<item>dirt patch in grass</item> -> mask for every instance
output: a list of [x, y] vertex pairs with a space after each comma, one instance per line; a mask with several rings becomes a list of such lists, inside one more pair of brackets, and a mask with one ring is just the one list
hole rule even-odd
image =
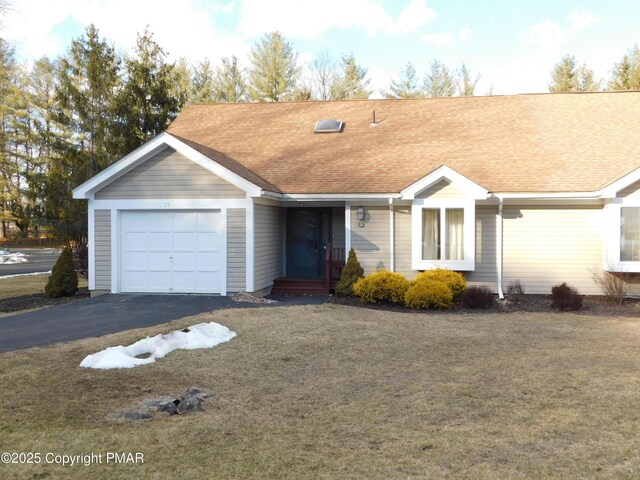
[[[640, 467], [640, 375], [640, 321], [631, 318], [539, 313], [495, 314], [410, 314], [325, 304], [318, 306], [221, 310], [161, 326], [54, 346], [0, 354], [0, 451], [77, 453], [143, 452], [145, 464], [68, 467], [57, 465], [4, 465], [0, 467], [6, 478], [285, 478], [369, 479], [412, 478], [487, 479], [504, 478], [636, 478]], [[174, 352], [154, 364], [132, 369], [103, 371], [78, 368], [83, 357], [109, 346], [129, 344], [145, 336], [165, 333], [204, 321], [217, 321], [237, 332], [237, 338], [212, 349]], [[182, 391], [192, 385], [215, 394], [198, 414], [134, 421], [122, 419], [116, 412], [150, 399]]]

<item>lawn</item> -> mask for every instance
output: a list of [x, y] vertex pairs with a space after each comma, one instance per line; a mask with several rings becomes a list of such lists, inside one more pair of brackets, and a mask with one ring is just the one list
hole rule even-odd
[[[61, 467], [57, 465], [0, 465], [3, 478], [266, 478], [387, 479], [448, 478], [452, 479], [637, 478], [640, 474], [640, 347], [640, 321], [636, 319], [548, 313], [434, 314], [395, 313], [324, 304], [320, 306], [224, 310], [177, 321], [171, 324], [44, 348], [0, 354], [0, 451], [51, 452], [58, 454], [143, 452], [144, 464]], [[209, 350], [177, 351], [151, 365], [128, 370], [97, 371], [77, 367], [84, 356], [111, 345], [128, 344], [144, 337], [204, 321], [217, 321], [237, 332], [236, 339]], [[182, 392], [191, 386], [215, 392], [202, 413], [140, 421], [124, 420], [117, 415], [142, 400]]]
[[[35, 294], [44, 292], [44, 288], [50, 275], [45, 273], [46, 274], [34, 275], [28, 275], [6, 278], [0, 277], [0, 300], [19, 296]], [[79, 287], [82, 288], [87, 286], [87, 280], [79, 275]]]

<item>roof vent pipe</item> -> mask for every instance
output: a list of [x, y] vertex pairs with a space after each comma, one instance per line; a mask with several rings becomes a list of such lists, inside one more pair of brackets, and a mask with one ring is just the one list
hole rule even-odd
[[375, 110], [373, 110], [372, 119], [372, 123], [371, 121], [370, 126], [374, 127], [378, 126], [378, 122], [377, 124], [376, 119]]

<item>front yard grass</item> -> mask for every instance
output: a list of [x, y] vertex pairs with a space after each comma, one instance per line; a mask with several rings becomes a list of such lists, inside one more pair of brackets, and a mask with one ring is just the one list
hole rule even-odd
[[[28, 275], [6, 278], [0, 277], [0, 300], [15, 297], [40, 293], [44, 293], [44, 288], [50, 275], [51, 274], [45, 273], [46, 274], [34, 275]], [[87, 287], [87, 282], [85, 278], [79, 275], [79, 288]]]
[[[397, 313], [324, 304], [320, 306], [223, 310], [176, 321], [171, 324], [44, 348], [0, 354], [0, 451], [79, 453], [144, 452], [144, 464], [63, 467], [58, 465], [0, 465], [3, 478], [274, 478], [378, 479], [449, 478], [454, 479], [637, 478], [640, 474], [640, 347], [639, 319], [548, 313], [478, 314]], [[236, 339], [209, 350], [177, 351], [151, 365], [128, 370], [98, 371], [77, 367], [87, 353], [205, 321], [217, 321], [237, 332]], [[146, 421], [122, 420], [117, 414], [145, 399], [183, 392], [192, 385], [217, 395], [205, 403], [205, 412], [184, 416], [162, 416]]]

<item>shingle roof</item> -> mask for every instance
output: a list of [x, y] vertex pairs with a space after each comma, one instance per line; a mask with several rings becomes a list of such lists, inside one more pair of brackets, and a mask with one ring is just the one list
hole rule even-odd
[[[596, 191], [640, 166], [640, 91], [583, 94], [550, 94], [430, 99], [192, 105], [185, 107], [167, 131], [266, 190], [290, 193], [397, 193], [444, 164], [492, 192], [509, 193], [583, 192]], [[313, 134], [315, 121], [334, 118], [346, 122], [342, 133]], [[378, 126], [370, 126], [374, 109]]]

